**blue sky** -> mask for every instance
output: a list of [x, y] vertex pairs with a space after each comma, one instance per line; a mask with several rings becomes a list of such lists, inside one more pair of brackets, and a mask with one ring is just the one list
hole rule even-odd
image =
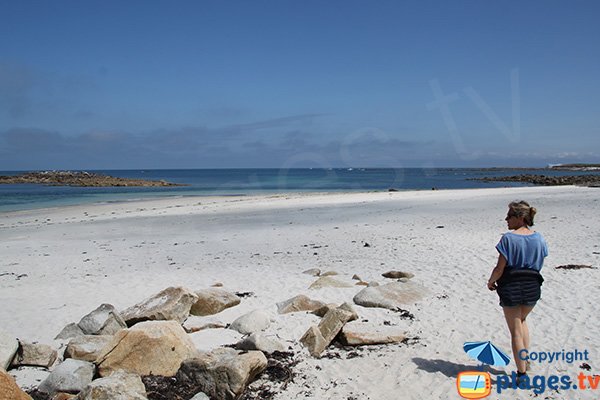
[[600, 162], [600, 80], [599, 25], [600, 3], [592, 1], [481, 2], [335, 1], [0, 1], [0, 170], [57, 169], [284, 167], [356, 167], [535, 166], [564, 162]]

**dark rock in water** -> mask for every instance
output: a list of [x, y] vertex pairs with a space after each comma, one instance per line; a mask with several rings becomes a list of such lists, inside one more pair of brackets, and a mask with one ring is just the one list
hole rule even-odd
[[363, 247], [371, 247], [371, 245], [369, 243], [365, 242]]
[[53, 186], [97, 187], [155, 187], [178, 186], [188, 186], [184, 184], [178, 184], [167, 182], [163, 180], [157, 181], [116, 177], [82, 171], [40, 171], [36, 172], [29, 172], [12, 176], [0, 176], [0, 184], [41, 184]]

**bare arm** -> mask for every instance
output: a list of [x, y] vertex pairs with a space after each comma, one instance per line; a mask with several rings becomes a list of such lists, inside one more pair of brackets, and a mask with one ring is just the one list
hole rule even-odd
[[498, 258], [497, 264], [495, 268], [493, 270], [487, 284], [489, 290], [495, 290], [497, 287], [496, 283], [497, 281], [502, 275], [506, 266], [507, 262], [505, 258], [501, 253]]

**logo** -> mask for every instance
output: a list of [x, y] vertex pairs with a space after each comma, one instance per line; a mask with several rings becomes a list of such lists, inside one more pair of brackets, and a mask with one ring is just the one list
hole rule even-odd
[[457, 378], [457, 389], [460, 396], [467, 399], [480, 399], [489, 396], [491, 392], [491, 378], [489, 372], [477, 371], [465, 371], [460, 373]]

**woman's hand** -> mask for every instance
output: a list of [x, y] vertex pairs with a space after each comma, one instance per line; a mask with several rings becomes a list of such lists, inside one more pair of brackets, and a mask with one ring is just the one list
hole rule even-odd
[[490, 291], [492, 291], [496, 290], [497, 286], [496, 283], [490, 280], [487, 282], [487, 286]]

